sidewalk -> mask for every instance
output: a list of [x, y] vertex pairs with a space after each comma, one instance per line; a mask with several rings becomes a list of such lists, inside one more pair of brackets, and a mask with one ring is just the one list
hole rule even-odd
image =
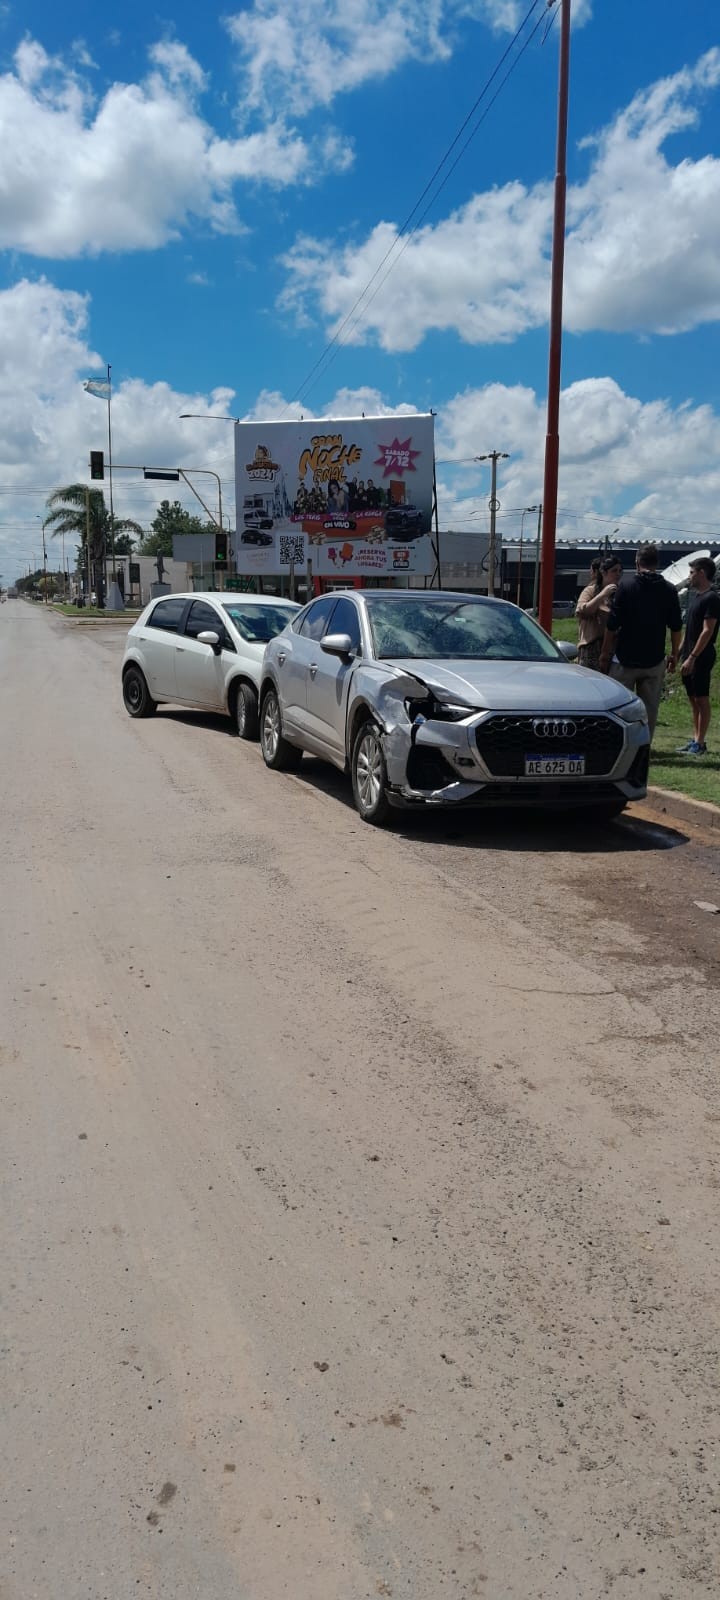
[[718, 843], [720, 843], [720, 806], [694, 799], [675, 791], [650, 785], [643, 805], [671, 819], [693, 824], [706, 830], [715, 830], [718, 835]]

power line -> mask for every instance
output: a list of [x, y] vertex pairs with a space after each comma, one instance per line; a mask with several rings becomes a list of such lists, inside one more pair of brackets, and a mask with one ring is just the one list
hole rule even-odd
[[[305, 393], [310, 393], [322, 375], [320, 368], [326, 371], [341, 345], [343, 333], [386, 263], [396, 250], [400, 240], [404, 239], [403, 246], [365, 307], [365, 312], [396, 263], [410, 239], [420, 226], [431, 206], [441, 192], [469, 144], [475, 135], [521, 57], [540, 26], [539, 21], [513, 62], [483, 114], [478, 120], [435, 193], [431, 195], [427, 206], [412, 227], [413, 218], [438, 177], [471, 121], [541, 0], [533, 0], [528, 11], [500, 57], [474, 103], [375, 270], [356, 299], [337, 330], [301, 384], [291, 397], [284, 410]], [[557, 0], [546, 0], [546, 9], [555, 4]], [[352, 327], [357, 326], [362, 317], [358, 317]]]

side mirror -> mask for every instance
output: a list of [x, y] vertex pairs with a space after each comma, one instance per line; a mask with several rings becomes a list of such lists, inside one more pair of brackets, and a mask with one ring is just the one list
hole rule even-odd
[[350, 636], [344, 633], [327, 634], [321, 641], [321, 649], [329, 654], [341, 657], [349, 657], [353, 652], [353, 645]]
[[204, 630], [197, 635], [198, 642], [205, 644], [211, 647], [216, 655], [219, 655], [221, 651], [221, 643], [219, 635], [215, 630]]
[[567, 661], [571, 662], [577, 660], [578, 653], [578, 649], [576, 645], [569, 641], [555, 641], [558, 648]]

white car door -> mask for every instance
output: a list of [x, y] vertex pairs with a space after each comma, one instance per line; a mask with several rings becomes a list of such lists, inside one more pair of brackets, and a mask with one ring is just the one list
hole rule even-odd
[[218, 634], [222, 645], [226, 646], [227, 636], [223, 619], [214, 606], [204, 600], [193, 600], [185, 622], [184, 631], [175, 639], [175, 697], [186, 704], [211, 710], [224, 710], [226, 666], [223, 661], [223, 652], [216, 653], [212, 646], [200, 642], [197, 636], [200, 632], [213, 631]]
[[175, 672], [175, 657], [178, 633], [187, 604], [186, 597], [170, 597], [161, 600], [155, 605], [142, 630], [141, 641], [143, 664], [150, 692], [153, 698], [159, 700], [173, 700], [176, 695]]
[[308, 665], [307, 694], [307, 728], [312, 737], [325, 747], [334, 759], [345, 759], [345, 726], [348, 689], [356, 658], [361, 648], [360, 622], [356, 606], [350, 598], [340, 596], [335, 598], [335, 604], [323, 630], [323, 634], [347, 634], [355, 653], [348, 657], [339, 657], [322, 651], [322, 639], [317, 640]]
[[282, 714], [287, 727], [306, 733], [308, 729], [308, 688], [311, 663], [316, 663], [319, 653], [319, 640], [336, 603], [336, 595], [328, 595], [315, 600], [306, 612], [299, 630], [291, 629], [282, 636], [276, 657]]

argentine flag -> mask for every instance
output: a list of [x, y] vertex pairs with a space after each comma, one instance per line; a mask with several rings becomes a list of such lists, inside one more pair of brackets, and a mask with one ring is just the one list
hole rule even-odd
[[109, 399], [111, 391], [110, 384], [107, 380], [92, 379], [85, 381], [83, 386], [85, 391], [89, 394], [105, 400]]

